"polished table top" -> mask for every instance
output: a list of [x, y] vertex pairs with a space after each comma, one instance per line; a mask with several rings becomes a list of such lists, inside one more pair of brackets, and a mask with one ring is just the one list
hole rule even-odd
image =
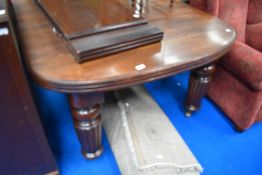
[[200, 11], [180, 2], [174, 4], [172, 8], [169, 5], [168, 1], [158, 0], [150, 0], [148, 6], [146, 6], [146, 17], [149, 21], [149, 23], [159, 27], [164, 31], [164, 38], [162, 42], [134, 49], [102, 58], [89, 61], [82, 64], [77, 63], [67, 49], [60, 38], [53, 32], [51, 26], [47, 21], [44, 15], [41, 13], [32, 0], [15, 0], [14, 7], [20, 32], [22, 47], [26, 62], [35, 80], [41, 85], [47, 88], [58, 91], [72, 93], [112, 90], [131, 85], [166, 77], [182, 71], [188, 70], [208, 64], [218, 59], [228, 51], [236, 36], [234, 29], [224, 22], [217, 18]]
[[72, 38], [99, 32], [97, 31], [107, 31], [108, 29], [112, 29], [126, 27], [141, 24], [147, 21], [142, 17], [134, 17], [132, 8], [130, 8], [130, 4], [128, 0], [94, 0], [73, 0], [69, 1], [61, 0], [36, 0], [41, 7], [48, 15], [52, 20], [56, 26], [60, 31], [67, 38]]

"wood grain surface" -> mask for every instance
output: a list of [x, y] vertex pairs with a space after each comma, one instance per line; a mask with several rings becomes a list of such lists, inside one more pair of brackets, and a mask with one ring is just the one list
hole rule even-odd
[[52, 32], [52, 28], [43, 15], [31, 0], [15, 0], [14, 6], [21, 37], [22, 48], [26, 62], [36, 82], [45, 87], [57, 91], [71, 93], [75, 93], [112, 90], [165, 77], [187, 70], [190, 70], [208, 64], [217, 60], [228, 51], [236, 36], [234, 29], [223, 21], [191, 7], [183, 3], [175, 2], [171, 8], [168, 2], [160, 0], [149, 0], [145, 7], [145, 18], [153, 25], [158, 27], [164, 31], [164, 38], [162, 42], [142, 47], [94, 60], [89, 61], [82, 64], [77, 63], [64, 45], [60, 38]]
[[124, 1], [120, 0], [75, 0], [71, 1], [57, 0], [37, 0], [37, 2], [46, 13], [47, 16], [52, 20], [54, 24], [66, 38], [71, 39], [84, 35], [88, 35], [104, 31], [126, 27], [130, 26], [134, 26], [147, 23], [142, 16], [134, 17], [132, 11], [131, 7], [128, 2], [128, 0]]
[[81, 63], [85, 61], [105, 56], [132, 49], [138, 47], [162, 41], [163, 36], [163, 32], [158, 28], [150, 26], [146, 20], [139, 14], [134, 13], [136, 10], [136, 6], [143, 8], [144, 6], [138, 4], [136, 5], [128, 1], [118, 0], [100, 0], [96, 1], [90, 0], [84, 0], [68, 1], [58, 0], [54, 2], [53, 0], [35, 0], [36, 3], [52, 25], [54, 30], [56, 31], [58, 35], [63, 37], [66, 45], [71, 53], [73, 54], [77, 62]]
[[9, 20], [8, 19], [6, 8], [6, 2], [2, 0], [0, 2], [0, 22], [4, 22]]

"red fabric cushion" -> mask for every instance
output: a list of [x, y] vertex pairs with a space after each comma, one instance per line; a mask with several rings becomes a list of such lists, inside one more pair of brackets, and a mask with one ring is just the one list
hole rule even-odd
[[260, 110], [256, 118], [256, 122], [261, 121], [262, 121], [262, 107], [260, 107]]
[[207, 12], [209, 12], [211, 14], [215, 16], [219, 16], [219, 0], [210, 0], [206, 1], [207, 3]]
[[237, 40], [243, 42], [245, 42], [245, 33], [247, 16], [248, 8], [248, 4], [249, 0], [220, 0], [219, 3], [219, 17], [224, 20], [230, 24], [236, 29], [237, 33]]
[[219, 0], [190, 0], [189, 2], [191, 6], [195, 7], [203, 11], [205, 11], [215, 16], [218, 16], [219, 12]]
[[[208, 12], [221, 18], [231, 24], [236, 30], [238, 35], [237, 37], [237, 41], [233, 46], [230, 52], [225, 56], [221, 60], [214, 75], [214, 79], [209, 86], [208, 95], [229, 117], [239, 128], [246, 129], [252, 125], [255, 121], [262, 121], [262, 52], [262, 0], [190, 0], [190, 4], [200, 9]], [[245, 42], [249, 45], [244, 44]]]
[[250, 86], [257, 90], [262, 90], [262, 53], [261, 53], [245, 44], [240, 42], [236, 42], [233, 46], [229, 53], [221, 59], [220, 64], [222, 64], [226, 69], [234, 74], [237, 78], [241, 79], [247, 83]]
[[189, 1], [190, 5], [203, 11], [206, 11], [207, 7], [206, 0], [191, 0]]
[[249, 0], [189, 0], [190, 4], [195, 7], [200, 9], [201, 10], [208, 12], [213, 15], [217, 16], [224, 20], [230, 24], [236, 29], [237, 35], [237, 40], [243, 42], [245, 42], [245, 33], [247, 17], [248, 9], [248, 4]]
[[[255, 24], [247, 25], [246, 32], [246, 43], [250, 46], [260, 51], [261, 53], [262, 51], [262, 22], [260, 23]], [[262, 0], [261, 1], [262, 3]], [[262, 12], [262, 9], [261, 10]]]
[[247, 23], [249, 24], [253, 24], [262, 22], [262, 0], [249, 0], [249, 5], [248, 14]]
[[262, 91], [254, 91], [249, 88], [244, 84], [239, 81], [230, 73], [220, 66], [217, 66], [213, 79], [209, 86], [208, 95], [229, 117], [238, 127], [242, 129], [246, 129], [252, 125], [257, 119], [256, 118], [260, 110], [261, 105], [262, 101]]

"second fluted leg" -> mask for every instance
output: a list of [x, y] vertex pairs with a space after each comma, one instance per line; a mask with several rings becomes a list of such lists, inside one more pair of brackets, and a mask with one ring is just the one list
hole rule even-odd
[[209, 83], [212, 79], [212, 75], [215, 69], [215, 65], [213, 64], [206, 66], [191, 71], [189, 83], [187, 96], [186, 103], [186, 116], [191, 116], [192, 113], [200, 108], [202, 98], [206, 95], [208, 89], [208, 85]]

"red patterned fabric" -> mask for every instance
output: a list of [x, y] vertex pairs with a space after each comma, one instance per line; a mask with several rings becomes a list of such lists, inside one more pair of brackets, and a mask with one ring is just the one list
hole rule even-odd
[[252, 87], [257, 90], [262, 90], [262, 53], [245, 44], [240, 42], [236, 42], [233, 46], [229, 53], [222, 59], [221, 58], [220, 64], [222, 64], [227, 70], [231, 72], [245, 82], [246, 82], [247, 85]]
[[203, 11], [207, 11], [207, 7], [206, 0], [192, 0], [194, 1], [190, 1], [190, 5], [192, 5], [192, 6], [197, 8]]
[[[246, 32], [246, 43], [250, 46], [260, 51], [261, 53], [262, 51], [262, 22], [260, 23], [255, 24], [247, 25]], [[262, 12], [262, 7], [261, 10]], [[262, 0], [261, 1], [262, 3]]]
[[215, 16], [219, 16], [218, 15], [219, 0], [205, 1], [207, 0], [195, 0], [190, 2], [192, 6], [193, 6], [201, 10], [206, 11]]
[[207, 5], [207, 12], [209, 12], [211, 14], [215, 16], [219, 16], [219, 0], [214, 0], [212, 1], [206, 1]]
[[262, 107], [261, 107], [259, 112], [256, 118], [256, 122], [262, 121]]
[[226, 21], [230, 24], [236, 29], [237, 35], [237, 40], [243, 42], [245, 42], [245, 32], [247, 16], [248, 8], [248, 0], [189, 0], [190, 4], [195, 7], [208, 12], [211, 14], [216, 16]]
[[215, 2], [216, 9], [212, 9], [211, 15], [216, 13], [219, 15], [216, 15], [232, 25], [236, 30], [238, 35], [237, 37], [237, 41], [233, 46], [230, 52], [222, 58], [215, 73], [214, 81], [212, 81], [209, 88], [208, 95], [227, 115], [239, 128], [244, 130], [251, 126], [255, 122], [262, 121], [262, 44], [262, 0], [202, 0], [204, 1], [196, 0], [190, 0], [190, 4], [194, 6], [210, 13], [208, 5]]
[[249, 24], [253, 24], [262, 22], [262, 0], [248, 0], [250, 1], [249, 3], [248, 16], [247, 23]]
[[262, 103], [262, 91], [254, 91], [252, 90], [244, 84], [237, 80], [237, 78], [233, 75], [220, 66], [217, 66], [216, 72], [214, 76], [213, 82], [209, 86], [208, 96], [213, 100], [238, 127], [244, 130], [250, 127], [256, 120], [258, 114], [260, 110]]
[[[226, 21], [234, 27], [237, 33], [237, 40], [243, 42], [245, 42], [245, 32], [247, 16], [248, 8], [248, 1], [250, 0], [219, 0], [219, 17], [224, 20]], [[214, 0], [210, 0], [212, 1]]]

